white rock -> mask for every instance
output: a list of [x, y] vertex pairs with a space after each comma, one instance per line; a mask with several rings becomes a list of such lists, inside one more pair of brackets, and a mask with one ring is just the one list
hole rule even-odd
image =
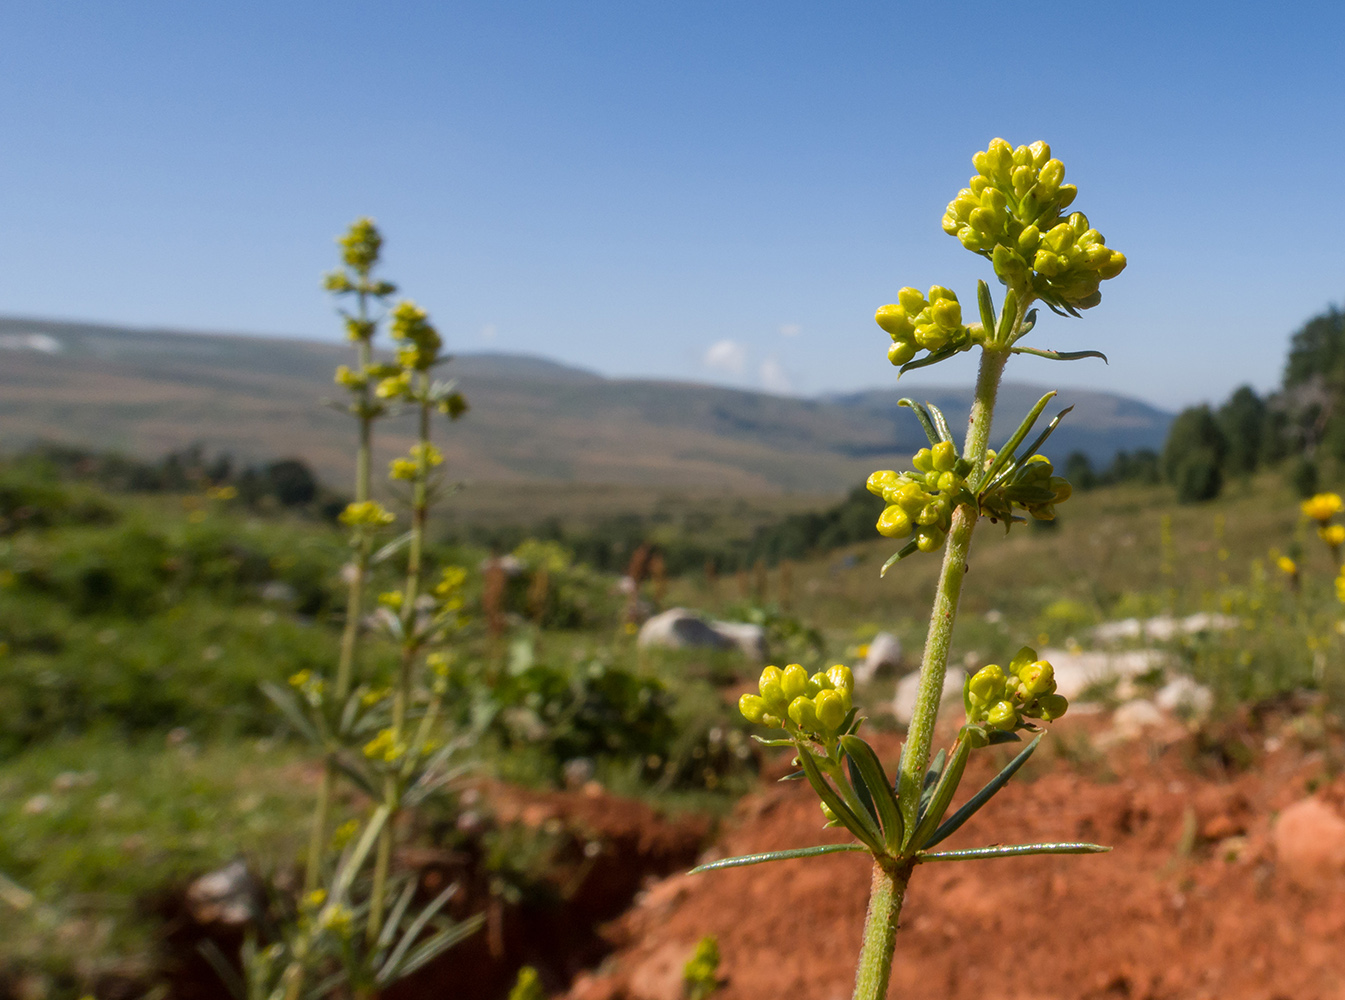
[[716, 632], [736, 645], [747, 658], [763, 663], [768, 658], [768, 650], [765, 628], [757, 624], [716, 621], [712, 621], [709, 626]]
[[[920, 673], [916, 671], [902, 678], [897, 686], [892, 706], [893, 713], [900, 723], [908, 725], [913, 716], [918, 692]], [[949, 670], [945, 674], [941, 704], [947, 705], [951, 702], [961, 703], [962, 692], [965, 676], [961, 670], [955, 668]]]
[[1048, 648], [1039, 652], [1040, 658], [1051, 663], [1054, 669], [1058, 692], [1071, 700], [1078, 698], [1088, 687], [1115, 679], [1122, 680], [1135, 677], [1164, 666], [1168, 658], [1166, 652], [1150, 649], [1119, 652], [1111, 651], [1072, 651], [1061, 648]]
[[1239, 626], [1239, 619], [1227, 615], [1203, 612], [1179, 618], [1168, 615], [1156, 616], [1142, 621], [1132, 618], [1103, 623], [1091, 630], [1092, 639], [1100, 643], [1113, 643], [1127, 640], [1146, 639], [1150, 641], [1167, 642], [1181, 636], [1186, 636], [1215, 631], [1229, 631]]
[[880, 632], [869, 642], [867, 653], [862, 663], [855, 667], [853, 672], [857, 683], [867, 683], [884, 670], [894, 671], [902, 665], [903, 651], [900, 639], [888, 632]]
[[246, 925], [260, 916], [263, 906], [263, 888], [242, 860], [236, 860], [221, 868], [199, 877], [188, 886], [185, 896], [188, 908], [193, 918], [200, 924], [220, 923], [235, 926]]
[[751, 659], [764, 660], [767, 655], [765, 629], [755, 624], [709, 621], [695, 611], [684, 608], [674, 608], [649, 618], [642, 626], [636, 642], [641, 648], [656, 647], [675, 649], [738, 649]]
[[1162, 711], [1151, 701], [1140, 699], [1123, 704], [1114, 712], [1112, 731], [1115, 736], [1124, 739], [1134, 738], [1142, 734], [1146, 729], [1158, 727], [1166, 721]]
[[1169, 682], [1156, 693], [1154, 701], [1159, 708], [1169, 712], [1196, 718], [1202, 718], [1208, 715], [1213, 706], [1214, 699], [1212, 691], [1187, 676], [1178, 676]]

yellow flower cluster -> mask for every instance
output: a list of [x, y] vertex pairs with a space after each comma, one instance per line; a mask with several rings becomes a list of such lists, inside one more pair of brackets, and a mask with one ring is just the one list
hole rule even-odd
[[914, 533], [919, 551], [932, 552], [941, 547], [951, 524], [956, 495], [965, 489], [966, 477], [971, 471], [971, 464], [959, 458], [953, 442], [945, 441], [915, 453], [912, 460], [915, 470], [900, 473], [890, 470], [873, 472], [866, 484], [869, 491], [883, 498], [888, 505], [877, 520], [877, 531], [886, 537], [903, 539]]
[[998, 137], [972, 159], [977, 173], [949, 204], [943, 219], [943, 228], [967, 248], [990, 259], [998, 276], [1012, 289], [1072, 310], [1094, 307], [1101, 300], [1100, 283], [1121, 273], [1127, 264], [1124, 255], [1107, 247], [1103, 238], [1082, 213], [1063, 214], [1077, 196], [1077, 187], [1064, 183], [1065, 169], [1044, 141], [1015, 147]]
[[823, 740], [834, 739], [839, 733], [852, 707], [854, 680], [849, 667], [839, 663], [825, 672], [817, 672], [810, 677], [800, 664], [789, 664], [782, 670], [775, 666], [767, 666], [759, 676], [759, 695], [743, 694], [739, 701], [740, 711], [749, 722], [787, 730], [804, 736]]
[[379, 527], [391, 524], [395, 521], [395, 517], [391, 512], [375, 501], [364, 501], [349, 503], [338, 518], [341, 522], [350, 527]]
[[968, 724], [1009, 732], [1023, 726], [1025, 717], [1050, 721], [1064, 716], [1068, 708], [1068, 699], [1056, 693], [1053, 665], [1037, 658], [1035, 650], [1025, 647], [1014, 656], [1008, 674], [997, 664], [986, 665], [969, 678], [964, 685], [964, 699]]
[[1068, 500], [1072, 494], [1072, 486], [1065, 478], [1054, 475], [1053, 465], [1046, 456], [1038, 454], [1028, 459], [1001, 485], [983, 494], [980, 501], [983, 513], [997, 520], [1010, 521], [1014, 507], [1021, 508], [1036, 520], [1049, 521], [1055, 518], [1055, 506]]
[[941, 286], [932, 286], [927, 296], [911, 286], [898, 291], [898, 303], [881, 306], [875, 314], [875, 320], [889, 335], [893, 342], [888, 351], [888, 359], [895, 366], [903, 365], [912, 360], [921, 349], [934, 353], [947, 349], [964, 350], [984, 341], [985, 332], [981, 323], [965, 326], [962, 322], [961, 306], [954, 292]]
[[444, 460], [442, 453], [430, 442], [421, 442], [412, 446], [407, 457], [391, 460], [389, 476], [393, 479], [411, 481], [416, 480], [422, 466], [427, 469], [436, 467], [442, 464]]
[[391, 728], [382, 730], [372, 739], [367, 742], [363, 748], [364, 755], [371, 760], [381, 760], [387, 763], [393, 763], [400, 759], [406, 753], [406, 746], [396, 738]]
[[425, 371], [432, 367], [438, 359], [443, 342], [435, 328], [428, 322], [428, 313], [410, 301], [402, 301], [394, 309], [391, 316], [390, 334], [400, 344], [397, 357], [398, 363], [408, 370]]

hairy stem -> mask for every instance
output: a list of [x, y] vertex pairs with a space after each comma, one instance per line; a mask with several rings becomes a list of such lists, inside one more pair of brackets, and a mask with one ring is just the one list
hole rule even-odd
[[[931, 755], [934, 730], [941, 699], [953, 629], [972, 536], [979, 514], [971, 505], [963, 504], [954, 512], [934, 601], [921, 668], [916, 702], [902, 759], [899, 779], [900, 801], [906, 830], [915, 831], [919, 794]], [[984, 460], [1000, 378], [1009, 355], [1007, 351], [986, 349], [982, 357], [963, 455], [978, 468]]]
[[[340, 709], [349, 696], [356, 658], [366, 579], [371, 550], [371, 539], [367, 531], [361, 531], [357, 541], [347, 595], [346, 612], [334, 689], [334, 702]], [[329, 753], [326, 758], [316, 797], [305, 875], [305, 892], [318, 888], [328, 832], [332, 795], [336, 774], [335, 764]], [[356, 394], [359, 424], [359, 441], [356, 457], [355, 502], [363, 502], [369, 499], [373, 420], [369, 413], [369, 390], [366, 384]], [[371, 337], [366, 337], [359, 342], [359, 363], [361, 372], [366, 371], [372, 359]], [[359, 293], [359, 318], [362, 323], [367, 322], [367, 304], [365, 292]]]
[[852, 1000], [885, 1000], [889, 984], [899, 917], [912, 866], [910, 862], [896, 862], [885, 858], [875, 860], [873, 868], [870, 901], [864, 931], [863, 943]]
[[[416, 606], [420, 593], [424, 539], [429, 503], [429, 458], [431, 405], [428, 401], [429, 375], [422, 372], [419, 377], [419, 428], [416, 477], [414, 482], [411, 516], [411, 535], [401, 611], [404, 638], [393, 702], [392, 741], [394, 747], [403, 747], [408, 709], [412, 694], [414, 665], [419, 655], [420, 641], [416, 634]], [[376, 857], [367, 936], [370, 941], [376, 940], [380, 932], [386, 903], [386, 888], [392, 849], [393, 823], [400, 805], [402, 783], [399, 775], [389, 771], [383, 779], [384, 801], [390, 811], [389, 821], [380, 833]], [[405, 753], [419, 752], [406, 747]]]

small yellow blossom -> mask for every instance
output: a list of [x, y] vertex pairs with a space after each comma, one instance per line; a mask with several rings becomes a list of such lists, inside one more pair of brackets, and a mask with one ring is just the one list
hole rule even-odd
[[351, 527], [374, 527], [387, 525], [395, 522], [395, 516], [375, 501], [350, 503], [340, 515], [341, 522]]
[[1291, 558], [1287, 556], [1280, 556], [1276, 561], [1277, 567], [1286, 575], [1293, 576], [1297, 574], [1298, 570], [1296, 562]]
[[1336, 524], [1332, 524], [1323, 527], [1319, 527], [1318, 532], [1319, 536], [1325, 543], [1335, 549], [1345, 543], [1345, 525]]
[[400, 610], [404, 601], [403, 594], [399, 591], [389, 591], [381, 593], [378, 597], [378, 603], [395, 611]]
[[1324, 525], [1329, 519], [1345, 510], [1345, 503], [1337, 493], [1320, 493], [1302, 502], [1301, 508], [1304, 515]]

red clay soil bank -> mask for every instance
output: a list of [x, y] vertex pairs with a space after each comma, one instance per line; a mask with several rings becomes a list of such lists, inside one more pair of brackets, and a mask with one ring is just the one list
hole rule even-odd
[[[1237, 774], [1180, 732], [1112, 748], [1104, 757], [1044, 751], [990, 805], [947, 842], [947, 847], [1085, 838], [1116, 847], [1110, 855], [931, 864], [918, 870], [905, 906], [890, 996], [904, 1000], [1123, 998], [1130, 1000], [1345, 1000], [1345, 779], [1323, 781], [1340, 757], [1255, 726], [1236, 740], [1239, 756], [1254, 748], [1253, 767]], [[717, 934], [722, 955], [722, 1000], [844, 1000], [850, 996], [869, 884], [869, 867], [863, 855], [839, 855], [698, 875], [675, 875], [658, 882], [607, 932], [620, 949], [597, 973], [578, 977], [566, 1000], [678, 1000], [682, 965], [702, 935]], [[815, 797], [804, 784], [770, 786], [743, 801], [709, 856], [729, 856], [838, 840], [835, 831], [823, 831]], [[967, 775], [977, 788], [1008, 755], [998, 748], [976, 756]], [[1081, 719], [1046, 739], [1077, 748], [1091, 720]], [[890, 767], [899, 747], [889, 738], [877, 747]]]

